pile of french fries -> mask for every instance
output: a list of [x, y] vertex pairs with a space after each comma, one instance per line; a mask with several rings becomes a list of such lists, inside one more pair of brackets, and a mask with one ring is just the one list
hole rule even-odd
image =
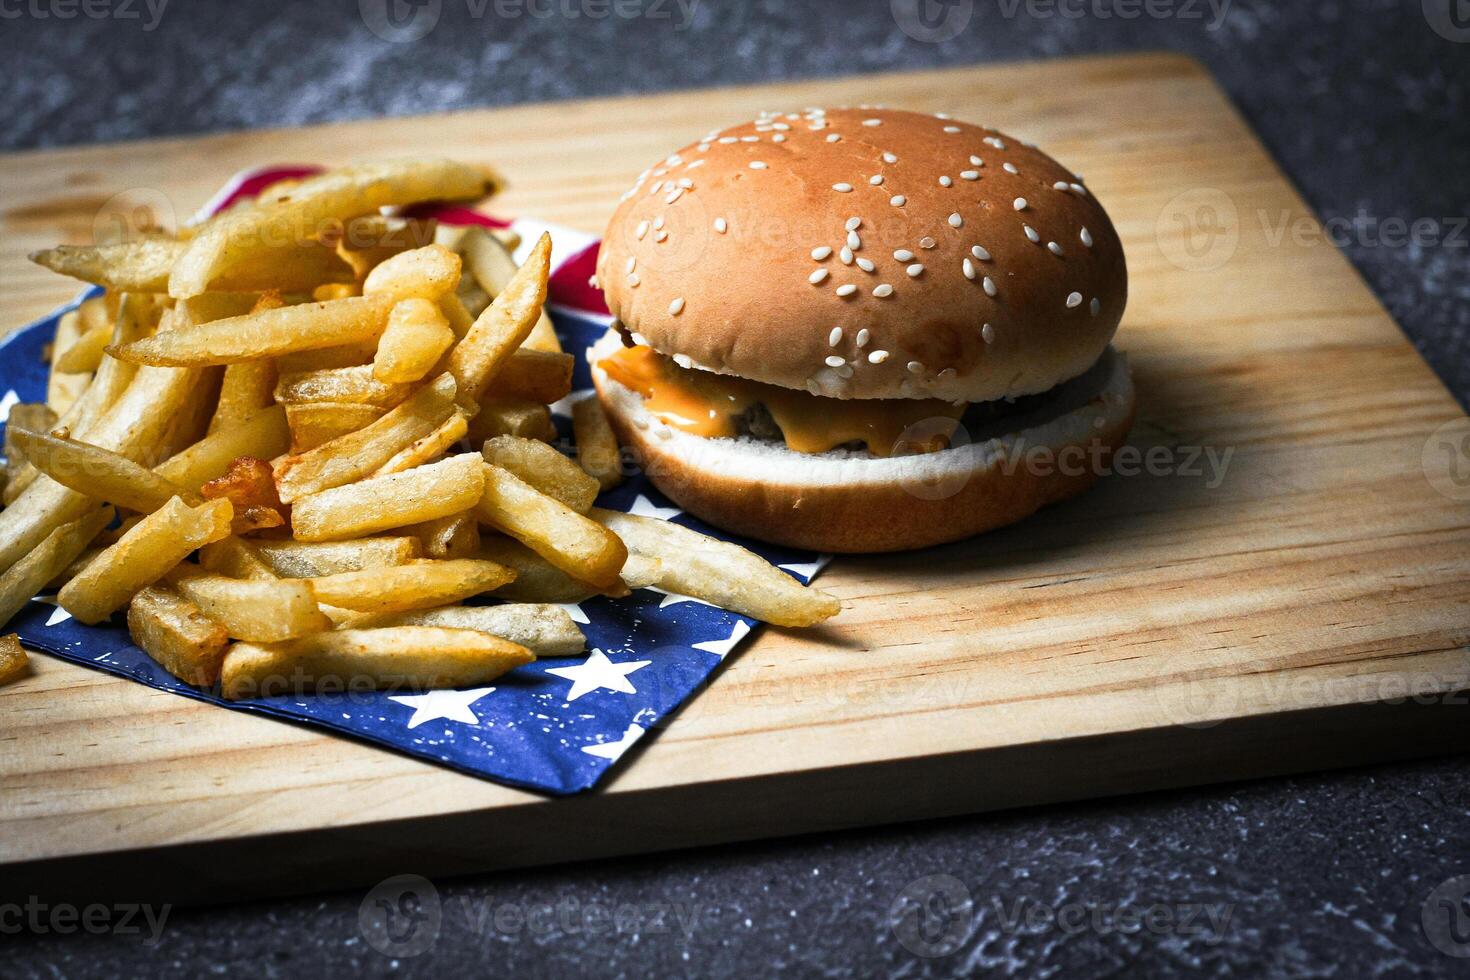
[[[173, 675], [233, 699], [351, 688], [435, 688], [481, 684], [522, 663], [580, 652], [585, 639], [561, 605], [647, 586], [684, 594], [779, 625], [810, 626], [838, 612], [836, 599], [801, 585], [748, 551], [670, 523], [597, 509], [593, 500], [621, 479], [621, 453], [594, 397], [574, 406], [575, 461], [559, 450], [548, 406], [569, 395], [574, 358], [561, 350], [544, 310], [552, 245], [544, 234], [518, 266], [513, 233], [445, 227], [401, 213], [418, 202], [481, 199], [498, 183], [482, 169], [440, 159], [358, 165], [279, 185], [175, 235], [153, 230], [131, 241], [53, 248], [31, 258], [53, 270], [105, 288], [59, 321], [46, 403], [14, 405], [6, 426], [4, 507], [0, 520], [0, 625], [46, 589], [76, 619], [90, 625], [124, 613], [134, 641]], [[505, 600], [497, 605], [463, 605], [480, 594]]]

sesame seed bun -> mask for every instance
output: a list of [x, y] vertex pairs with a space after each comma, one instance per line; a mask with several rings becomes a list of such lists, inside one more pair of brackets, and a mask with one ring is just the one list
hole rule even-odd
[[692, 143], [641, 175], [610, 219], [596, 275], [611, 311], [640, 343], [704, 369], [837, 398], [927, 398], [979, 402], [1043, 392], [1091, 368], [1113, 337], [1126, 305], [1126, 270], [1121, 244], [1105, 211], [1077, 176], [1040, 151], [996, 131], [930, 115], [883, 109], [833, 109], [769, 115]]
[[966, 443], [936, 453], [878, 458], [845, 449], [814, 455], [791, 451], [781, 443], [750, 438], [706, 438], [672, 429], [647, 413], [643, 397], [610, 378], [596, 363], [619, 349], [621, 338], [613, 330], [588, 353], [597, 390], [617, 435], [657, 486], [682, 508], [716, 526], [757, 539], [833, 553], [894, 551], [945, 543], [1017, 521], [1048, 505], [1076, 495], [1095, 483], [1131, 428], [1135, 406], [1134, 387], [1124, 358], [1108, 348], [1091, 369], [1026, 416], [1006, 418], [988, 430], [977, 428]]

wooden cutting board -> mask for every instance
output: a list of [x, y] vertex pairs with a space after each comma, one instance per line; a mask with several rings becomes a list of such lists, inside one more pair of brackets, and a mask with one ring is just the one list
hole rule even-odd
[[[1183, 57], [1146, 55], [730, 89], [0, 156], [0, 322], [18, 326], [69, 297], [74, 286], [23, 260], [37, 246], [89, 240], [98, 209], [139, 202], [187, 216], [243, 165], [435, 153], [495, 164], [510, 181], [496, 208], [597, 232], [634, 174], [678, 145], [768, 107], [871, 102], [952, 114], [1030, 138], [1081, 171], [1115, 218], [1129, 255], [1133, 293], [1118, 343], [1134, 363], [1142, 410], [1133, 443], [1167, 462], [1152, 475], [1112, 476], [1087, 497], [981, 539], [918, 554], [837, 560], [821, 579], [848, 607], [827, 628], [799, 633], [765, 629], [666, 730], [644, 741], [600, 792], [550, 801], [294, 725], [232, 713], [37, 655], [35, 675], [0, 692], [0, 892], [207, 901], [369, 882], [403, 871], [432, 875], [813, 831], [1465, 749], [1470, 728], [1470, 488], [1451, 458], [1470, 423], [1344, 259], [1205, 71]], [[1215, 474], [1191, 446], [1231, 454], [1222, 479]]]

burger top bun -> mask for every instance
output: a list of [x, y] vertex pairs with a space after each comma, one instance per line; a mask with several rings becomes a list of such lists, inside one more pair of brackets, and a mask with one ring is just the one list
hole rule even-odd
[[1090, 368], [1118, 327], [1126, 302], [1126, 267], [1120, 242], [1105, 211], [1075, 175], [1043, 153], [997, 131], [929, 115], [885, 109], [855, 108], [774, 114], [707, 136], [645, 171], [623, 198], [607, 229], [596, 272], [611, 311], [634, 337], [683, 364], [837, 398], [939, 398], [980, 402], [1041, 392]]

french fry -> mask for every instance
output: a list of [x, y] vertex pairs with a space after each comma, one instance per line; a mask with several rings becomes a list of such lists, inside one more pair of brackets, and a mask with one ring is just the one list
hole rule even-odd
[[112, 508], [105, 507], [94, 510], [77, 520], [63, 524], [54, 530], [35, 548], [0, 575], [0, 625], [6, 624], [48, 583], [75, 561], [93, 539], [116, 516]]
[[456, 230], [449, 226], [440, 226], [435, 219], [390, 217], [379, 214], [367, 214], [346, 222], [336, 244], [337, 252], [353, 269], [357, 279], [362, 280], [377, 266], [393, 256], [437, 242], [441, 233]]
[[439, 307], [456, 341], [467, 335], [474, 322], [474, 317], [456, 293], [449, 293], [439, 299]]
[[252, 549], [274, 574], [288, 578], [317, 578], [345, 572], [402, 565], [424, 557], [421, 543], [416, 537], [395, 536], [391, 537], [373, 537], [337, 542], [303, 542], [288, 540], [262, 540], [252, 543]]
[[295, 499], [292, 518], [294, 536], [301, 541], [344, 540], [386, 529], [421, 523], [476, 507], [484, 491], [484, 464], [478, 455], [464, 454], [400, 473], [374, 478]]
[[387, 259], [373, 269], [363, 282], [363, 295], [387, 295], [398, 301], [410, 298], [421, 298], [431, 302], [454, 290], [460, 279], [462, 261], [459, 255], [441, 245], [433, 244], [424, 247], [404, 252]]
[[122, 345], [110, 345], [108, 352], [119, 359], [144, 364], [176, 366], [218, 365], [276, 356], [295, 351], [315, 350], [358, 341], [374, 340], [383, 332], [392, 303], [386, 296], [366, 296], [295, 305], [209, 322], [187, 329], [166, 331]]
[[128, 607], [127, 620], [132, 640], [170, 674], [189, 684], [202, 687], [211, 687], [217, 682], [229, 640], [225, 629], [204, 614], [199, 607], [169, 588], [156, 585], [143, 588], [133, 598]]
[[741, 546], [709, 537], [672, 522], [595, 508], [588, 515], [617, 534], [633, 552], [659, 558], [662, 564], [657, 586], [667, 591], [699, 598], [720, 607], [780, 626], [812, 626], [839, 613], [842, 605], [836, 598], [801, 583]]
[[172, 265], [168, 293], [176, 298], [202, 294], [228, 270], [284, 244], [317, 238], [327, 223], [369, 214], [389, 206], [401, 206], [428, 200], [468, 199], [481, 197], [498, 182], [480, 169], [441, 160], [423, 160], [360, 165], [338, 169], [302, 182], [278, 198], [259, 200], [254, 208], [230, 213], [212, 222], [191, 240], [187, 251]]
[[103, 322], [89, 329], [66, 348], [54, 362], [54, 370], [63, 373], [78, 374], [91, 373], [99, 367], [106, 347], [112, 338], [113, 326], [110, 322]]
[[540, 492], [507, 470], [489, 463], [484, 463], [484, 492], [474, 507], [478, 519], [520, 541], [555, 566], [572, 577], [602, 588], [617, 585], [619, 573], [628, 556], [627, 550], [617, 536], [553, 498]]
[[46, 404], [59, 416], [67, 413], [90, 384], [91, 378], [85, 374], [68, 374], [57, 369], [56, 364], [60, 356], [81, 337], [80, 315], [75, 311], [70, 311], [60, 317], [51, 350], [51, 370], [47, 382]]
[[472, 596], [493, 590], [513, 580], [515, 576], [514, 570], [490, 561], [474, 559], [452, 559], [448, 560], [420, 560], [401, 565], [341, 573], [309, 580], [311, 588], [320, 601], [342, 608], [375, 613], [398, 612], [454, 604]]
[[[493, 594], [497, 598], [524, 603], [574, 603], [599, 595], [625, 595], [634, 587], [642, 587], [650, 583], [641, 580], [652, 578], [646, 562], [636, 562], [632, 554], [620, 573], [619, 582], [607, 587], [600, 587], [570, 576], [527, 547], [512, 539], [497, 535], [483, 535], [479, 557], [505, 565], [516, 570], [516, 580], [497, 589]], [[638, 585], [625, 581], [623, 577], [631, 574]]]
[[308, 580], [275, 578], [237, 579], [210, 573], [184, 562], [171, 571], [165, 579], [180, 595], [197, 605], [208, 617], [221, 625], [231, 638], [248, 641], [275, 642], [331, 628], [330, 620], [318, 609], [316, 596]]
[[27, 673], [29, 666], [28, 655], [20, 643], [17, 635], [13, 633], [0, 637], [0, 685], [8, 684], [19, 679]]
[[[492, 299], [500, 295], [509, 285], [517, 270], [517, 266], [511, 254], [514, 245], [508, 245], [498, 237], [481, 228], [469, 228], [459, 243], [465, 266], [481, 289]], [[550, 319], [543, 310], [523, 344], [524, 348], [541, 352], [560, 353], [562, 349]]]
[[472, 444], [481, 443], [487, 439], [502, 435], [507, 435], [550, 442], [555, 441], [558, 435], [547, 405], [521, 400], [497, 400], [483, 401], [478, 412], [469, 422], [468, 437]]
[[194, 550], [229, 534], [232, 508], [228, 500], [215, 500], [193, 508], [176, 498], [147, 516], [89, 564], [86, 569], [63, 588], [58, 596], [60, 605], [81, 623], [93, 624], [104, 620], [144, 587], [156, 582]]
[[622, 481], [622, 462], [621, 451], [614, 433], [598, 398], [594, 395], [577, 400], [572, 406], [573, 433], [578, 462], [586, 472], [596, 478], [604, 491], [616, 486]]
[[455, 381], [447, 372], [379, 418], [358, 429], [297, 455], [290, 456], [278, 462], [275, 468], [276, 481], [283, 501], [292, 502], [300, 497], [357, 481], [373, 473], [400, 453], [412, 448], [418, 441], [433, 434], [448, 420], [455, 416]]
[[358, 690], [364, 687], [426, 689], [467, 687], [486, 684], [513, 668], [534, 661], [534, 654], [524, 647], [478, 631], [437, 627], [404, 626], [362, 630], [347, 629], [320, 633], [273, 645], [235, 644], [226, 654], [222, 674], [222, 695], [229, 700], [299, 694], [307, 690]]
[[368, 404], [387, 409], [402, 402], [411, 391], [407, 384], [386, 383], [377, 379], [371, 366], [363, 365], [281, 375], [275, 387], [274, 397], [277, 402], [288, 405], [306, 403]]
[[[188, 242], [149, 237], [127, 242], [92, 246], [61, 246], [33, 253], [29, 259], [58, 273], [120, 291], [143, 293], [167, 293], [171, 267], [189, 250]], [[219, 279], [212, 288], [220, 292], [252, 292], [274, 287], [288, 292], [307, 290], [322, 282], [349, 282], [355, 277], [352, 267], [329, 248], [311, 241], [264, 251], [248, 267]]]
[[427, 556], [437, 559], [473, 558], [478, 555], [481, 542], [478, 523], [472, 512], [467, 511], [461, 514], [452, 515], [405, 528], [404, 530], [419, 539]]
[[496, 299], [476, 320], [468, 334], [451, 350], [448, 367], [460, 385], [460, 398], [467, 403], [478, 404], [505, 360], [522, 344], [534, 326], [545, 301], [551, 251], [550, 235], [543, 234], [526, 261]]
[[567, 354], [523, 347], [513, 352], [490, 388], [496, 398], [520, 399], [547, 404], [560, 400], [570, 394], [575, 358]]
[[44, 591], [57, 592], [68, 582], [83, 570], [89, 562], [105, 549], [105, 545], [97, 543], [100, 539], [100, 534], [92, 545], [87, 546], [73, 561], [49, 580], [43, 588]]
[[234, 460], [241, 457], [272, 459], [286, 452], [291, 444], [284, 408], [273, 406], [258, 412], [236, 425], [222, 428], [173, 456], [155, 468], [155, 472], [181, 486], [196, 492], [207, 482], [223, 474]]
[[10, 467], [16, 467], [25, 461], [25, 456], [18, 437], [21, 432], [47, 433], [57, 428], [58, 418], [55, 412], [46, 404], [21, 402], [12, 406], [7, 417], [3, 446], [3, 451]]
[[427, 299], [412, 296], [396, 304], [390, 314], [387, 327], [379, 340], [372, 368], [372, 375], [378, 382], [388, 384], [418, 381], [433, 369], [456, 339], [448, 321], [438, 305]]
[[563, 607], [547, 603], [506, 603], [486, 606], [453, 606], [386, 614], [358, 614], [349, 628], [400, 626], [430, 626], [472, 630], [493, 635], [528, 648], [539, 658], [573, 656], [585, 649], [585, 637]]
[[285, 353], [274, 360], [279, 374], [296, 374], [336, 368], [358, 366], [370, 363], [376, 350], [377, 338], [314, 350]]
[[437, 428], [396, 454], [371, 474], [379, 476], [400, 472], [431, 462], [443, 455], [467, 436], [468, 426], [462, 413], [457, 410]]
[[275, 363], [271, 359], [233, 363], [225, 366], [219, 397], [207, 431], [211, 434], [227, 427], [241, 423], [272, 404], [277, 375]]
[[229, 499], [234, 507], [232, 530], [237, 535], [257, 530], [285, 525], [285, 507], [278, 494], [270, 464], [258, 458], [240, 457], [232, 461], [225, 475], [205, 483], [199, 494], [205, 499]]
[[14, 439], [29, 461], [48, 477], [63, 485], [97, 500], [146, 514], [157, 510], [174, 497], [179, 497], [189, 504], [197, 504], [201, 499], [194, 492], [114, 452], [82, 442], [24, 430], [16, 430]]
[[590, 509], [600, 490], [598, 481], [583, 471], [571, 460], [545, 442], [509, 436], [498, 436], [484, 442], [482, 454], [487, 461], [508, 470], [540, 492], [556, 499], [579, 514], [584, 514]]
[[290, 432], [290, 453], [304, 454], [335, 440], [369, 426], [384, 416], [389, 410], [380, 406], [364, 404], [323, 402], [284, 405], [285, 415]]
[[199, 550], [200, 564], [204, 570], [239, 579], [272, 579], [278, 576], [261, 557], [254, 543], [232, 535], [206, 545]]
[[345, 283], [330, 283], [317, 286], [311, 292], [311, 298], [316, 301], [322, 302], [347, 298], [361, 295], [359, 290], [355, 284]]

